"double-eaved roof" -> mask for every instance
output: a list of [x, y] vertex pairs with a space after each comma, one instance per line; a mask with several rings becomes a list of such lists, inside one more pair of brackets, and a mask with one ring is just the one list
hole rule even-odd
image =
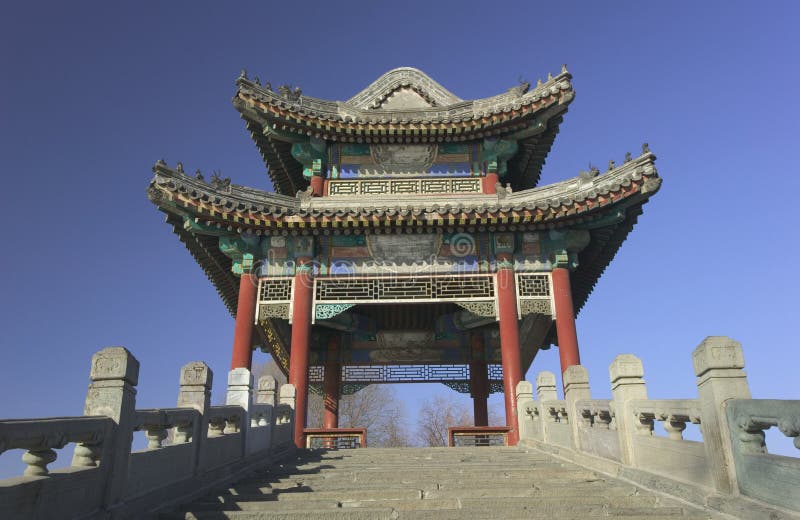
[[[579, 228], [589, 232], [589, 243], [578, 255], [578, 266], [571, 274], [575, 311], [584, 305], [593, 287], [630, 232], [649, 197], [659, 189], [661, 181], [655, 167], [655, 157], [645, 145], [641, 154], [601, 173], [596, 169], [548, 186], [536, 187], [543, 163], [574, 94], [567, 69], [532, 88], [525, 83], [493, 97], [464, 101], [415, 68], [398, 68], [387, 73], [347, 101], [326, 101], [306, 96], [298, 89], [265, 85], [241, 75], [233, 103], [245, 121], [266, 164], [275, 189], [274, 193], [232, 184], [228, 179], [193, 177], [184, 173], [180, 163], [173, 168], [161, 161], [155, 164], [147, 196], [167, 216], [167, 220], [216, 288], [230, 312], [236, 315], [238, 279], [232, 271], [232, 260], [221, 252], [218, 237], [241, 234], [274, 235], [478, 231], [532, 231]], [[325, 143], [329, 151], [336, 146], [399, 144], [453, 146], [447, 143], [470, 143], [473, 148], [489, 149], [500, 140], [516, 143], [505, 167], [504, 186], [497, 185], [495, 194], [483, 189], [423, 193], [422, 189], [405, 193], [387, 191], [356, 196], [356, 191], [332, 190], [325, 196], [312, 196], [302, 165], [292, 154], [293, 145], [304, 146], [312, 139]], [[258, 331], [261, 345], [284, 342], [273, 326], [259, 326]], [[480, 189], [484, 165], [464, 177], [451, 179]], [[361, 183], [361, 178], [327, 180], [331, 185]], [[410, 183], [406, 177], [386, 182]]]
[[292, 195], [309, 185], [302, 175], [302, 166], [291, 156], [291, 145], [299, 139], [311, 137], [331, 142], [348, 143], [427, 143], [460, 142], [502, 137], [516, 140], [520, 149], [509, 164], [507, 181], [516, 189], [530, 188], [537, 184], [545, 158], [551, 147], [563, 115], [574, 96], [570, 74], [564, 67], [561, 73], [531, 88], [527, 83], [520, 84], [499, 95], [475, 100], [461, 100], [422, 72], [413, 68], [399, 68], [388, 72], [347, 101], [329, 101], [303, 95], [299, 89], [280, 87], [275, 91], [270, 84], [262, 85], [243, 76], [237, 80], [237, 91], [232, 102], [242, 116], [266, 164], [276, 192]]

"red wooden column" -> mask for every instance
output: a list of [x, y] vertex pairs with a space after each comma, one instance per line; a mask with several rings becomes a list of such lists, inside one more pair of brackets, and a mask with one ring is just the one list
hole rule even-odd
[[325, 366], [323, 387], [324, 389], [324, 405], [323, 428], [338, 428], [338, 418], [340, 387], [341, 367], [339, 361], [339, 345], [340, 337], [334, 333], [329, 339]]
[[471, 395], [473, 399], [474, 413], [474, 426], [488, 426], [488, 413], [487, 400], [489, 393], [488, 383], [487, 364], [484, 358], [484, 343], [482, 333], [476, 331], [472, 333], [471, 339], [472, 343], [472, 359], [470, 365], [470, 385]]
[[310, 345], [313, 274], [309, 258], [298, 258], [297, 263], [297, 269], [294, 281], [291, 344], [289, 370], [289, 383], [296, 387], [294, 442], [298, 448], [305, 448], [305, 440], [303, 432], [306, 425], [307, 411], [308, 381], [308, 361]]
[[233, 343], [231, 368], [251, 368], [252, 356], [252, 341], [257, 295], [258, 279], [255, 273], [243, 273], [240, 278], [238, 300]]
[[519, 432], [516, 405], [516, 387], [521, 379], [520, 353], [516, 293], [514, 275], [510, 258], [502, 258], [498, 254], [497, 291], [501, 348], [501, 358], [503, 371], [504, 394], [506, 418], [506, 424], [510, 429], [508, 436], [508, 444], [512, 446], [517, 444], [519, 439]]
[[310, 184], [312, 191], [313, 196], [323, 196], [324, 192], [325, 183], [323, 177], [315, 175], [311, 175]]
[[575, 322], [574, 310], [571, 289], [569, 269], [561, 267], [555, 267], [552, 272], [556, 321], [560, 361], [562, 374], [570, 366], [580, 364], [580, 360]]

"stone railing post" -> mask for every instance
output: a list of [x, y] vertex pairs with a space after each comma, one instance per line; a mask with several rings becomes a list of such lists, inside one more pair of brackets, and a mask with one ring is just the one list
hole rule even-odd
[[259, 377], [255, 402], [259, 404], [266, 404], [275, 407], [276, 391], [276, 381], [274, 377], [269, 375]]
[[586, 423], [576, 405], [577, 401], [591, 399], [589, 384], [588, 371], [581, 365], [572, 365], [567, 368], [563, 374], [563, 379], [566, 405], [572, 437], [573, 449], [577, 450], [581, 450], [580, 436], [580, 427]]
[[250, 432], [250, 411], [253, 400], [253, 377], [249, 369], [245, 368], [234, 368], [228, 374], [228, 384], [226, 400], [226, 405], [233, 405], [242, 407], [244, 412], [239, 429], [242, 440], [242, 456], [248, 453]]
[[[90, 373], [90, 383], [85, 403], [84, 415], [90, 416], [103, 415], [111, 418], [116, 424], [112, 438], [104, 440], [99, 466], [103, 474], [101, 481], [105, 483], [104, 507], [108, 508], [120, 500], [124, 496], [128, 473], [128, 463], [130, 458], [135, 408], [136, 385], [138, 384], [139, 362], [125, 347], [107, 347], [96, 353], [92, 358]], [[76, 449], [75, 459], [83, 455], [79, 448], [92, 450], [91, 446], [79, 445]]]
[[634, 436], [639, 435], [652, 435], [653, 421], [634, 417], [632, 408], [628, 403], [633, 400], [647, 399], [647, 392], [644, 379], [643, 365], [640, 359], [631, 354], [623, 354], [617, 356], [609, 367], [613, 398], [613, 405], [615, 409], [619, 438], [621, 462], [636, 467], [636, 453], [634, 445]]
[[294, 385], [290, 384], [283, 384], [279, 390], [279, 402], [276, 408], [276, 412], [273, 416], [273, 429], [278, 431], [273, 437], [271, 449], [283, 447], [285, 444], [294, 442], [294, 429], [296, 398], [296, 391]]
[[733, 339], [722, 336], [709, 336], [693, 352], [693, 363], [697, 381], [701, 418], [700, 425], [707, 456], [711, 464], [712, 477], [717, 491], [728, 494], [738, 493], [731, 440], [724, 403], [731, 399], [751, 399], [744, 366], [744, 358], [741, 344]]
[[517, 408], [520, 440], [534, 438], [536, 433], [534, 430], [537, 426], [535, 422], [534, 409], [536, 404], [533, 400], [533, 388], [530, 382], [523, 380], [518, 383], [516, 389]]
[[[296, 392], [294, 385], [290, 384], [285, 384], [280, 387], [279, 396], [279, 404], [289, 406], [294, 412], [295, 408]], [[292, 417], [292, 421], [294, 421], [294, 417]]]
[[538, 374], [536, 379], [537, 395], [537, 399], [539, 402], [541, 431], [542, 441], [546, 443], [550, 443], [550, 437], [549, 426], [552, 421], [543, 406], [544, 402], [557, 400], [556, 379], [555, 374], [549, 371], [543, 371]]
[[189, 362], [182, 367], [180, 375], [180, 388], [176, 406], [183, 408], [193, 408], [199, 412], [200, 416], [191, 429], [187, 427], [175, 427], [175, 442], [193, 442], [194, 448], [194, 467], [195, 473], [202, 464], [201, 456], [208, 432], [208, 422], [207, 411], [210, 407], [213, 376], [212, 370], [203, 362]]

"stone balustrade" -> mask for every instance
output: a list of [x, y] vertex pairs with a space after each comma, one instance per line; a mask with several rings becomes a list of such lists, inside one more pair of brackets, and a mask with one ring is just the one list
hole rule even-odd
[[[11, 449], [27, 449], [22, 458], [27, 466], [24, 475], [0, 481], [0, 511], [4, 519], [29, 518], [134, 518], [154, 516], [157, 512], [202, 495], [211, 489], [241, 477], [248, 472], [293, 453], [294, 389], [290, 384], [279, 388], [280, 403], [276, 405], [276, 385], [273, 377], [261, 377], [254, 394], [252, 374], [246, 369], [236, 369], [229, 373], [226, 406], [210, 406], [213, 372], [202, 362], [189, 363], [181, 369], [177, 408], [135, 409], [139, 362], [123, 347], [111, 347], [99, 351], [92, 359], [90, 382], [83, 417], [0, 420], [0, 454]], [[76, 444], [70, 467], [50, 471], [47, 466], [56, 461], [57, 451], [70, 443]], [[140, 431], [145, 433], [147, 448], [136, 451], [132, 449], [133, 434]]]
[[[609, 369], [613, 400], [591, 399], [587, 372], [583, 366], [571, 366], [563, 373], [565, 400], [556, 400], [556, 376], [549, 372], [541, 372], [536, 379], [536, 400], [531, 383], [522, 381], [517, 388], [521, 442], [587, 466], [740, 518], [794, 518], [800, 507], [800, 459], [767, 453], [763, 430], [775, 426], [786, 436], [793, 437], [795, 446], [800, 450], [800, 401], [751, 400], [744, 370], [744, 358], [740, 343], [725, 337], [708, 337], [694, 350], [693, 358], [698, 387], [698, 399], [666, 400], [648, 399], [641, 360], [630, 354], [617, 356]], [[690, 440], [683, 436], [688, 423], [699, 425], [702, 441]], [[655, 423], [660, 423], [666, 435], [656, 435]]]

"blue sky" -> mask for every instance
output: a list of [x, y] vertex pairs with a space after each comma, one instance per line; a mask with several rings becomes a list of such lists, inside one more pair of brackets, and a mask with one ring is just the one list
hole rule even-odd
[[[82, 413], [91, 353], [107, 345], [125, 345], [141, 360], [139, 407], [174, 406], [180, 365], [203, 359], [214, 369], [219, 393], [228, 369], [234, 323], [208, 281], [144, 194], [158, 158], [208, 172], [218, 168], [235, 183], [269, 189], [265, 167], [231, 103], [235, 79], [242, 68], [266, 81], [299, 85], [308, 96], [345, 100], [383, 73], [398, 66], [417, 66], [463, 99], [494, 95], [516, 84], [519, 77], [535, 82], [567, 62], [577, 94], [545, 165], [542, 184], [573, 177], [590, 163], [602, 166], [649, 141], [664, 183], [579, 315], [578, 330], [581, 352], [596, 398], [610, 397], [607, 367], [619, 352], [641, 356], [651, 398], [695, 397], [691, 352], [706, 335], [730, 335], [743, 343], [752, 393], [759, 398], [798, 398], [797, 371], [800, 361], [796, 339], [798, 279], [797, 152], [800, 109], [796, 96], [800, 49], [795, 29], [800, 10], [796, 2], [745, 3], [539, 2], [347, 2], [265, 3], [11, 3], [0, 20], [0, 155], [6, 235], [0, 260], [3, 296], [1, 305], [0, 417], [64, 416]], [[433, 391], [450, 392], [440, 387], [398, 387], [413, 419], [420, 400]], [[558, 371], [557, 349], [539, 355], [528, 378], [543, 369]]]

